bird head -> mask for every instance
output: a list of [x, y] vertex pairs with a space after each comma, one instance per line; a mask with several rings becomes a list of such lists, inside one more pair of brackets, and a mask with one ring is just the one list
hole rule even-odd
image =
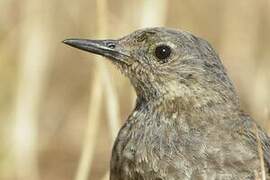
[[187, 100], [201, 98], [207, 103], [207, 98], [211, 98], [216, 97], [220, 99], [227, 99], [234, 96], [234, 92], [232, 84], [228, 77], [222, 64], [214, 50], [208, 42], [189, 33], [184, 31], [179, 31], [166, 28], [149, 28], [138, 30], [120, 39], [112, 40], [97, 40], [75, 39], [68, 39], [62, 42], [73, 47], [96, 54], [104, 56], [112, 62], [129, 78], [135, 89], [139, 98], [149, 101], [172, 99], [180, 97]]

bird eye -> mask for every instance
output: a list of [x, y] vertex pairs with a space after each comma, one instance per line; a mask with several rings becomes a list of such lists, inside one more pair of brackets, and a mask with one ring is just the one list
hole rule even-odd
[[156, 47], [155, 50], [155, 56], [163, 63], [167, 62], [167, 58], [170, 57], [171, 53], [171, 48], [167, 45], [160, 45]]

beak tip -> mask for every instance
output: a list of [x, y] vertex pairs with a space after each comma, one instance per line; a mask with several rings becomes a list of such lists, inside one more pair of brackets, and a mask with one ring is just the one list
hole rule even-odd
[[66, 39], [61, 42], [68, 45], [70, 45], [72, 44], [72, 39]]

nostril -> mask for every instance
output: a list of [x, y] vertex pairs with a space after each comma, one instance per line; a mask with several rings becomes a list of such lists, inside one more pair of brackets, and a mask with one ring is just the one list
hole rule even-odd
[[116, 46], [114, 43], [110, 42], [107, 44], [107, 48], [108, 47], [112, 49], [114, 49]]

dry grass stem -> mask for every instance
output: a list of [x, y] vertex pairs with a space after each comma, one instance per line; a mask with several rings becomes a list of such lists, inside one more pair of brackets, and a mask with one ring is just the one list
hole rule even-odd
[[20, 38], [21, 47], [19, 55], [20, 59], [18, 78], [17, 94], [16, 99], [14, 113], [15, 116], [13, 136], [13, 148], [12, 153], [14, 153], [16, 174], [16, 179], [39, 180], [38, 155], [38, 126], [39, 106], [43, 92], [44, 84], [46, 84], [47, 74], [47, 70], [50, 63], [50, 54], [49, 50], [51, 46], [49, 45], [50, 35], [50, 28], [49, 24], [50, 20], [49, 16], [45, 17], [41, 20], [42, 16], [33, 16], [33, 11], [37, 10], [37, 9], [44, 13], [45, 11], [39, 3], [33, 0], [26, 0], [21, 7], [22, 12], [24, 15], [23, 23], [19, 27], [21, 40]]
[[109, 180], [110, 177], [108, 176], [110, 176], [110, 172], [108, 170], [104, 176], [103, 176], [101, 180]]
[[[245, 1], [235, 1], [233, 6], [231, 5], [231, 1], [224, 1], [224, 10], [222, 26], [221, 53], [223, 57], [224, 62], [230, 71], [231, 76], [238, 78], [244, 88], [242, 94], [251, 94], [254, 90], [254, 86], [250, 87], [250, 82], [255, 80], [254, 71], [256, 56], [256, 45], [258, 42], [258, 30], [260, 26], [259, 22], [256, 19], [260, 13], [259, 8], [254, 8], [254, 6], [258, 5], [256, 1], [250, 0]], [[250, 101], [250, 104], [254, 104], [252, 99], [248, 99], [254, 96], [245, 96], [248, 98], [245, 100]], [[242, 64], [235, 62], [244, 61], [245, 63], [245, 68], [241, 68]], [[245, 19], [248, 19], [255, 23], [247, 23]], [[240, 8], [243, 11], [239, 11]], [[237, 48], [237, 53], [235, 52]]]
[[[82, 155], [80, 160], [79, 167], [77, 173], [76, 180], [85, 180], [88, 178], [89, 170], [91, 169], [91, 165], [94, 151], [95, 141], [96, 136], [98, 129], [98, 125], [100, 120], [98, 114], [99, 114], [99, 110], [101, 106], [102, 97], [102, 93], [106, 88], [105, 92], [106, 96], [105, 101], [107, 105], [108, 116], [109, 124], [109, 128], [111, 132], [113, 138], [115, 137], [118, 129], [119, 111], [117, 97], [116, 93], [114, 90], [113, 85], [109, 77], [108, 71], [101, 57], [96, 57], [96, 63], [97, 71], [95, 71], [96, 75], [100, 78], [95, 78], [95, 81], [91, 82], [91, 86], [95, 88], [91, 90], [92, 92], [90, 98], [91, 98], [91, 102], [89, 106], [89, 125], [87, 129], [87, 133], [84, 144]], [[98, 0], [97, 3], [97, 9], [98, 23], [97, 21], [98, 29], [98, 36], [100, 37], [106, 35], [107, 19], [107, 4], [106, 0]]]
[[119, 113], [119, 104], [117, 94], [114, 87], [107, 69], [106, 65], [101, 68], [104, 68], [103, 83], [105, 91], [106, 99], [107, 111], [109, 127], [111, 135], [111, 139], [114, 140], [116, 137], [120, 126], [119, 123], [120, 116]]
[[91, 85], [91, 90], [89, 107], [88, 118], [88, 125], [86, 129], [86, 132], [84, 140], [82, 153], [80, 159], [78, 169], [76, 175], [76, 180], [87, 180], [88, 178], [89, 172], [91, 168], [91, 165], [94, 153], [94, 149], [96, 142], [97, 132], [99, 127], [100, 119], [100, 113], [102, 98], [102, 87], [101, 74], [100, 72], [101, 70], [98, 65], [97, 70]]
[[[140, 1], [142, 2], [141, 7], [142, 7], [141, 20], [140, 27], [148, 27], [163, 26], [165, 25], [167, 12], [168, 1], [164, 0], [146, 0], [144, 1]], [[153, 9], [153, 4], [155, 5]]]

